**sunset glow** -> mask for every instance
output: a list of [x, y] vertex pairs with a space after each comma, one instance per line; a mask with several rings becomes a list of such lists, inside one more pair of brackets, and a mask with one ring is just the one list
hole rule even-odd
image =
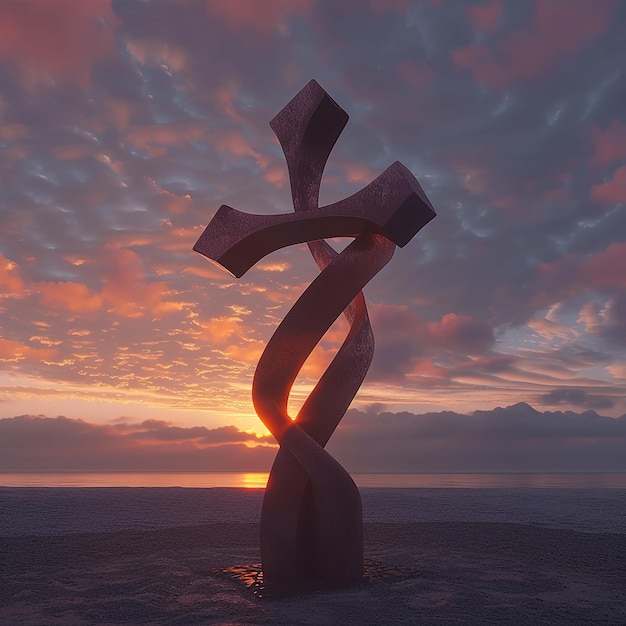
[[[589, 0], [442, 2], [266, 2], [262, 11], [255, 2], [110, 2], [106, 0], [28, 0], [0, 4], [0, 430], [24, 442], [35, 428], [50, 428], [50, 437], [88, 437], [90, 449], [130, 463], [129, 449], [145, 451], [135, 468], [159, 469], [154, 450], [163, 449], [165, 467], [183, 469], [208, 465], [227, 470], [269, 471], [275, 444], [254, 412], [249, 391], [255, 367], [270, 335], [318, 272], [304, 245], [271, 254], [238, 280], [191, 250], [220, 204], [264, 215], [292, 211], [286, 165], [268, 121], [313, 77], [351, 114], [350, 122], [332, 154], [322, 182], [321, 202], [334, 202], [359, 190], [396, 159], [406, 164], [424, 188], [439, 216], [402, 249], [364, 291], [377, 346], [372, 367], [354, 403], [352, 415], [473, 413], [527, 402], [539, 412], [592, 411], [615, 419], [626, 414], [626, 116], [623, 104], [626, 7], [618, 2]], [[348, 326], [340, 319], [308, 359], [292, 390], [289, 407], [294, 416], [343, 341]], [[33, 470], [43, 453], [33, 444]], [[359, 431], [358, 421], [348, 419], [344, 429]]]

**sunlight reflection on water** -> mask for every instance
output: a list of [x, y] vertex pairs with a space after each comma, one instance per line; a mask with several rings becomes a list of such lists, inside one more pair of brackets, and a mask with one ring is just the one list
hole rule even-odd
[[[0, 486], [7, 487], [178, 487], [201, 488], [229, 487], [253, 489], [264, 489], [269, 475], [264, 472], [111, 472], [86, 473], [70, 472], [27, 473], [0, 473]], [[359, 488], [561, 488], [570, 489], [609, 488], [626, 489], [626, 473], [506, 473], [458, 474], [375, 474], [358, 473], [352, 475]]]

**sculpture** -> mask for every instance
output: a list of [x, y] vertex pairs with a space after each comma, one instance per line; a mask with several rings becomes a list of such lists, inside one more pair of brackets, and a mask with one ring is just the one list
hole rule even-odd
[[[361, 288], [391, 259], [396, 245], [403, 246], [436, 215], [416, 178], [397, 161], [371, 183], [352, 196], [325, 207], [318, 207], [319, 190], [324, 166], [349, 117], [314, 80], [309, 82], [270, 123], [285, 153], [295, 213], [275, 215], [254, 215], [222, 205], [193, 248], [239, 277], [268, 253], [292, 244], [306, 242], [321, 272], [301, 296], [272, 335], [257, 365], [252, 388], [253, 403], [261, 420], [280, 444], [267, 484], [261, 516], [261, 554], [264, 579], [274, 582], [313, 579], [345, 585], [360, 580], [363, 568], [363, 533], [360, 495], [348, 472], [323, 449], [356, 394], [368, 370], [374, 351], [374, 341]], [[351, 326], [345, 341], [293, 421], [286, 411], [290, 388], [305, 360], [342, 312]], [[339, 254], [323, 239], [341, 236], [354, 237], [354, 241]]]

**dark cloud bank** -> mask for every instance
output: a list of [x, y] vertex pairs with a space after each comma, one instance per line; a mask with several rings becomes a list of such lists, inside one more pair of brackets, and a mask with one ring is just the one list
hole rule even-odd
[[[473, 472], [496, 471], [626, 471], [626, 415], [616, 419], [602, 416], [591, 409], [582, 413], [554, 411], [539, 412], [523, 402], [509, 407], [463, 415], [452, 412], [420, 414], [349, 410], [327, 448], [352, 472]], [[233, 426], [209, 429], [203, 427], [181, 428], [154, 419], [135, 424], [122, 421], [114, 424], [100, 425], [63, 417], [19, 416], [0, 420], [0, 471], [104, 471], [268, 471], [275, 454], [273, 439], [244, 432]]]

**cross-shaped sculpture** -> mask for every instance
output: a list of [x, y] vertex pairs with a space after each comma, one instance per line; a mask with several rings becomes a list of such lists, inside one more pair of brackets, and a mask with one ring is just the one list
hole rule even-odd
[[[270, 339], [258, 363], [253, 382], [252, 397], [258, 415], [280, 444], [267, 484], [261, 519], [261, 554], [264, 579], [275, 582], [310, 578], [340, 584], [353, 583], [361, 578], [363, 567], [363, 533], [360, 495], [350, 475], [323, 449], [355, 396], [371, 363], [375, 344], [361, 289], [391, 258], [396, 246], [403, 246], [436, 215], [418, 181], [400, 162], [394, 163], [371, 183], [350, 197], [324, 207], [318, 207], [319, 190], [324, 167], [332, 149], [347, 122], [347, 115], [313, 79], [298, 93], [270, 123], [281, 144], [287, 162], [295, 214], [253, 215], [222, 205], [193, 248], [239, 277], [266, 255], [288, 245], [306, 242], [321, 272], [300, 297]], [[331, 325], [343, 313], [351, 327], [339, 351], [294, 419], [288, 415], [287, 406], [291, 387], [304, 362]], [[354, 237], [354, 241], [339, 254], [323, 239], [340, 236]]]

